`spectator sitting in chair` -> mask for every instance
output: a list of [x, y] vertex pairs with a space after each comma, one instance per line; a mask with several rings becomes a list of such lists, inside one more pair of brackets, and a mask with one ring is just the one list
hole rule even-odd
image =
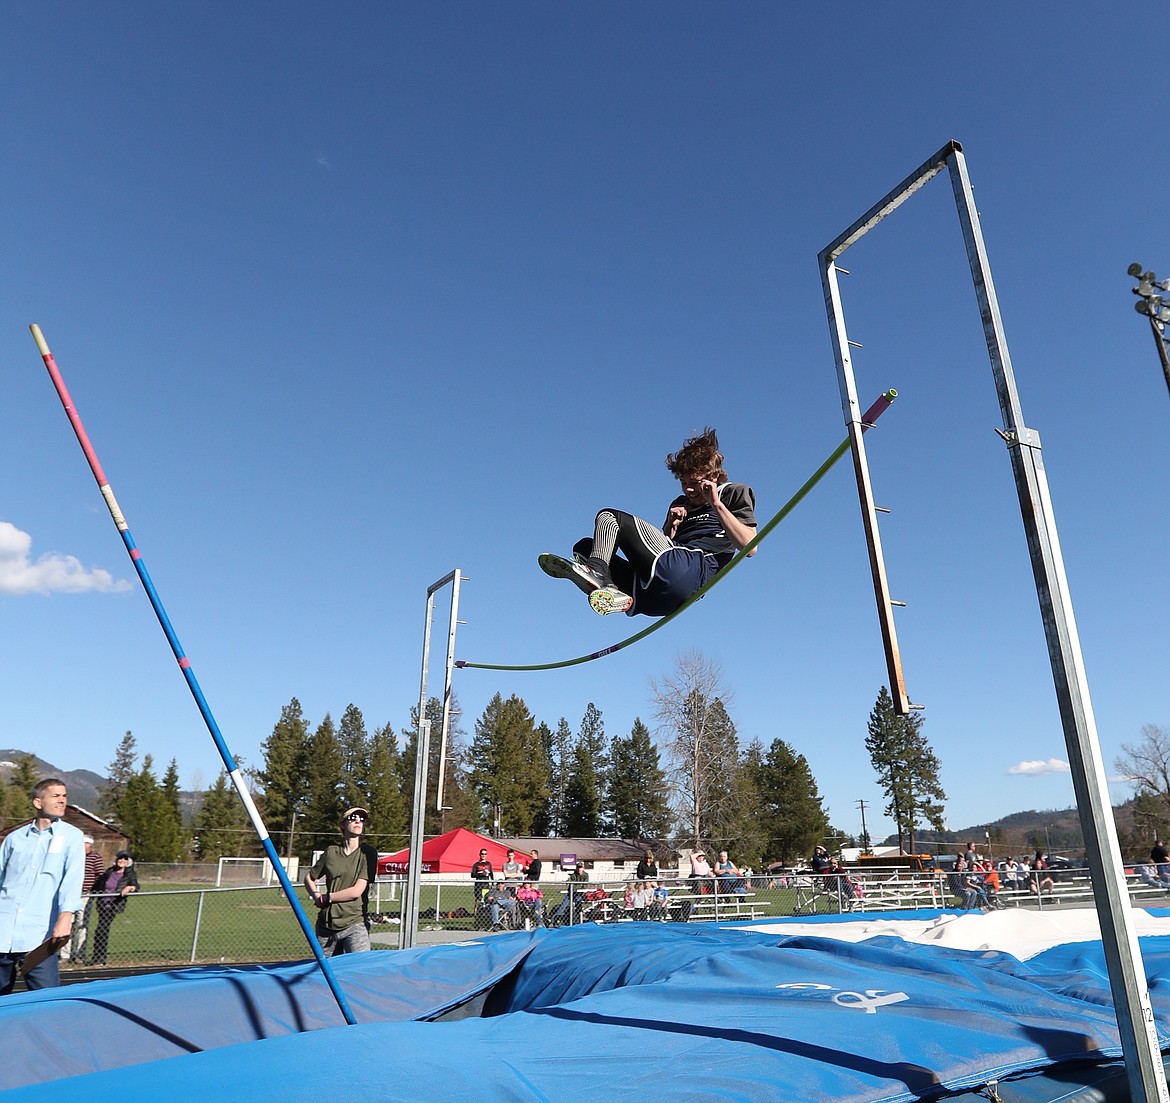
[[977, 862], [975, 869], [976, 874], [981, 880], [981, 893], [986, 899], [988, 908], [1002, 908], [1003, 904], [999, 897], [1000, 883], [998, 873], [987, 859]]
[[1046, 857], [1041, 851], [1037, 851], [1032, 866], [1031, 891], [1038, 896], [1054, 890], [1054, 882], [1048, 871]]
[[1031, 869], [1028, 856], [1022, 856], [1017, 864], [1016, 877], [1016, 884], [1017, 890], [1022, 892], [1030, 890], [1031, 882]]
[[638, 881], [634, 883], [627, 907], [633, 919], [638, 921], [645, 920], [649, 917], [649, 912], [654, 900], [654, 893], [648, 882]]
[[727, 850], [721, 850], [714, 867], [717, 880], [717, 890], [724, 893], [746, 894], [742, 871], [729, 859]]
[[700, 848], [693, 851], [690, 858], [691, 867], [689, 878], [701, 882], [694, 887], [696, 892], [702, 894], [710, 893], [712, 889], [713, 872], [703, 850]]
[[[513, 929], [516, 925], [518, 904], [510, 889], [501, 881], [495, 881], [490, 887], [483, 898], [490, 911], [491, 923], [491, 931], [498, 931], [508, 927]], [[507, 920], [505, 925], [500, 924], [501, 912], [505, 913]]]
[[641, 881], [656, 880], [659, 876], [659, 868], [653, 850], [647, 846], [643, 857], [639, 862], [635, 874], [636, 878]]
[[525, 881], [516, 890], [516, 897], [519, 904], [521, 918], [531, 920], [536, 927], [545, 927], [543, 900], [543, 892], [535, 881]]
[[947, 875], [948, 885], [951, 891], [959, 900], [961, 910], [970, 910], [976, 906], [977, 896], [976, 889], [972, 886], [964, 857], [960, 853], [956, 860], [954, 872]]
[[848, 877], [835, 858], [829, 855], [825, 847], [818, 845], [815, 849], [811, 865], [814, 872], [821, 877], [823, 886], [826, 891], [835, 894], [839, 892], [842, 901], [852, 901], [857, 894], [857, 883]]
[[1162, 889], [1166, 887], [1157, 875], [1155, 866], [1147, 863], [1136, 866], [1135, 871], [1143, 884], [1152, 887]]
[[1013, 889], [1017, 887], [1017, 882], [1018, 864], [1013, 856], [1009, 856], [1004, 860], [1000, 862], [999, 869], [1001, 876], [1002, 887], [1005, 889]]

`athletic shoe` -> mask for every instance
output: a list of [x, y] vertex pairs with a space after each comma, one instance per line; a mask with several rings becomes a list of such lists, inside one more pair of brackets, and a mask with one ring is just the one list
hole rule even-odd
[[580, 557], [569, 560], [551, 553], [542, 553], [538, 558], [539, 567], [550, 577], [568, 579], [586, 594], [591, 595], [600, 588], [609, 583], [609, 579], [592, 567], [589, 562]]
[[625, 612], [633, 605], [632, 597], [624, 593], [611, 583], [594, 590], [589, 597], [589, 602], [592, 609], [600, 615]]

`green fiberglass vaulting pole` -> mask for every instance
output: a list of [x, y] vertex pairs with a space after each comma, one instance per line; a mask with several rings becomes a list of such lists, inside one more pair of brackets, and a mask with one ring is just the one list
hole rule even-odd
[[[481, 663], [458, 659], [455, 664], [458, 668], [510, 671], [540, 671], [564, 668], [589, 662], [614, 653], [642, 640], [662, 628], [699, 600], [746, 558], [792, 511], [849, 450], [851, 441], [848, 436], [772, 518], [759, 530], [754, 538], [716, 575], [671, 613], [630, 637], [600, 651], [570, 659], [550, 663], [519, 665]], [[880, 396], [861, 418], [862, 432], [871, 427], [897, 396], [897, 391], [891, 388]]]

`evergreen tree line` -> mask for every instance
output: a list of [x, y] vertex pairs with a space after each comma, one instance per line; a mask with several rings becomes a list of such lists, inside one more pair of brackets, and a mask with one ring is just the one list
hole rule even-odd
[[[520, 697], [495, 694], [475, 724], [473, 738], [467, 743], [458, 702], [452, 701], [442, 811], [434, 807], [440, 758], [441, 702], [432, 697], [425, 712], [430, 725], [425, 836], [460, 826], [500, 836], [569, 837], [618, 837], [679, 845], [696, 842], [678, 817], [680, 773], [673, 760], [665, 763], [648, 726], [637, 717], [628, 733], [608, 736], [601, 710], [591, 702], [576, 729], [562, 716], [554, 726], [538, 721]], [[398, 733], [388, 724], [368, 732], [360, 708], [349, 704], [337, 724], [329, 713], [314, 727], [295, 697], [284, 708], [262, 748], [262, 765], [244, 771], [277, 850], [305, 859], [337, 837], [339, 814], [355, 804], [370, 809], [369, 840], [382, 852], [408, 845], [418, 737], [417, 707], [411, 709], [410, 726]], [[741, 864], [794, 860], [831, 831], [807, 761], [779, 739], [767, 750], [756, 740], [741, 752], [734, 725], [721, 700], [711, 710], [718, 734], [706, 772], [722, 780], [703, 791], [714, 799], [701, 815], [698, 841], [711, 848], [727, 847]], [[135, 738], [127, 731], [111, 765], [99, 810], [130, 836], [137, 861], [216, 860], [222, 856], [259, 856], [262, 852], [228, 776], [223, 772], [199, 797], [185, 827], [178, 811], [177, 768], [173, 761], [160, 784], [149, 754], [138, 765]]]
[[[717, 666], [695, 652], [680, 655], [672, 672], [653, 688], [659, 741], [639, 716], [627, 733], [608, 736], [601, 710], [591, 702], [575, 729], [564, 716], [553, 726], [536, 718], [519, 696], [495, 694], [476, 723], [468, 744], [457, 701], [451, 701], [448, 747], [440, 749], [442, 703], [431, 697], [425, 710], [430, 727], [424, 834], [428, 836], [459, 826], [500, 836], [615, 837], [728, 850], [740, 865], [800, 864], [821, 841], [835, 849], [854, 840], [831, 826], [807, 759], [783, 739], [741, 741], [729, 708], [730, 696]], [[368, 838], [383, 853], [407, 846], [415, 780], [419, 710], [411, 708], [409, 726], [398, 733], [389, 723], [368, 731], [361, 709], [350, 703], [336, 723], [329, 713], [314, 727], [295, 697], [284, 708], [262, 748], [262, 764], [245, 772], [276, 849], [305, 859], [337, 837], [339, 816], [350, 805], [370, 809]], [[138, 765], [134, 736], [127, 731], [111, 764], [100, 810], [128, 834], [139, 861], [216, 860], [222, 856], [256, 856], [263, 852], [225, 773], [202, 793], [186, 825], [179, 811], [178, 768], [173, 760], [159, 782], [150, 754]], [[886, 811], [909, 836], [922, 821], [940, 829], [944, 795], [938, 783], [938, 761], [921, 733], [921, 717], [897, 718], [884, 686], [870, 718], [866, 745], [889, 801]], [[434, 807], [441, 756], [444, 761], [443, 808]]]
[[[808, 761], [783, 739], [741, 745], [720, 670], [697, 653], [686, 653], [654, 692], [659, 742], [639, 717], [628, 734], [607, 738], [601, 711], [590, 702], [576, 731], [563, 716], [554, 727], [536, 720], [520, 697], [495, 695], [475, 725], [473, 741], [466, 746], [458, 704], [453, 700], [444, 781], [444, 809], [426, 808], [425, 835], [459, 826], [502, 835], [549, 837], [618, 837], [728, 849], [739, 865], [800, 864], [817, 844], [870, 846], [830, 825]], [[304, 859], [336, 837], [338, 816], [348, 805], [371, 809], [370, 839], [383, 852], [407, 845], [414, 786], [417, 707], [401, 734], [386, 725], [368, 735], [360, 709], [350, 704], [337, 726], [328, 714], [314, 729], [293, 697], [262, 746], [263, 766], [246, 772], [276, 847]], [[126, 731], [111, 765], [98, 810], [127, 833], [139, 862], [257, 856], [263, 853], [227, 775], [221, 772], [185, 819], [181, 811], [177, 762], [172, 758], [160, 781], [149, 753], [139, 765], [135, 737]], [[868, 719], [865, 745], [903, 849], [945, 836], [941, 764], [922, 731], [922, 715], [897, 716], [888, 690], [883, 685]], [[1116, 767], [1134, 782], [1136, 797], [1116, 810], [1120, 840], [1127, 856], [1144, 857], [1152, 838], [1170, 836], [1170, 731], [1147, 724], [1137, 745], [1124, 745]], [[30, 817], [30, 793], [41, 775], [34, 756], [25, 754], [0, 789], [0, 825], [16, 824]], [[990, 829], [995, 847], [1071, 849], [1082, 845], [1078, 826], [1054, 824], [1041, 830]], [[428, 796], [437, 790], [442, 703], [432, 697], [425, 712], [433, 733], [428, 756]]]

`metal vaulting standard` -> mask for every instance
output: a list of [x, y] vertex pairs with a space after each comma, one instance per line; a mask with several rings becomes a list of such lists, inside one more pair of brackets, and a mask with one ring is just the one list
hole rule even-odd
[[441, 720], [440, 747], [436, 802], [436, 810], [443, 815], [444, 784], [451, 705], [455, 642], [458, 622], [458, 608], [461, 582], [467, 578], [457, 568], [428, 587], [427, 594], [415, 755], [415, 772], [407, 880], [400, 921], [399, 949], [414, 947], [418, 928], [425, 816], [430, 756], [430, 722], [427, 716], [427, 691], [431, 636], [435, 594], [449, 583], [452, 587]]
[[1037, 432], [1024, 422], [993, 282], [961, 144], [952, 140], [899, 184], [818, 255], [844, 413], [849, 428], [892, 692], [897, 709], [903, 716], [910, 707], [905, 690], [863, 440], [852, 365], [837, 278], [837, 261], [846, 250], [945, 168], [949, 171], [982, 321], [1003, 421], [1003, 431], [1016, 483], [1090, 868], [1106, 963], [1117, 1016], [1132, 1100], [1170, 1101], [1146, 980], [1130, 908], [1099, 741]]

